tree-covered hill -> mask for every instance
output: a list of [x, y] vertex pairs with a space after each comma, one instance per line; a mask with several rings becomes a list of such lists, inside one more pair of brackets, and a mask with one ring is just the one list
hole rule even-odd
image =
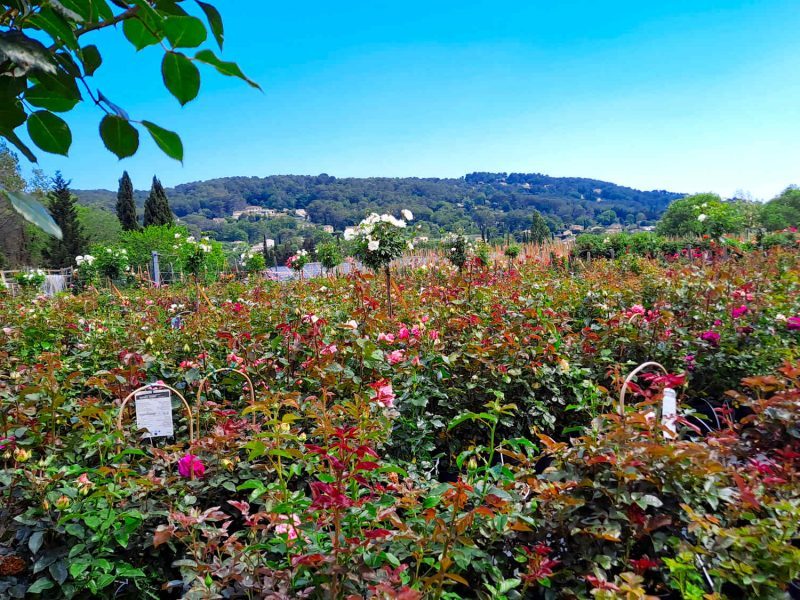
[[[183, 184], [167, 190], [172, 209], [179, 218], [191, 226], [216, 233], [220, 239], [243, 239], [240, 229], [248, 229], [245, 223], [223, 223], [218, 220], [248, 206], [257, 206], [279, 210], [305, 209], [311, 222], [340, 229], [357, 222], [371, 211], [398, 211], [406, 207], [413, 211], [418, 222], [427, 223], [426, 227], [450, 230], [512, 232], [528, 229], [534, 208], [542, 213], [553, 231], [574, 224], [586, 225], [611, 222], [634, 223], [656, 220], [672, 200], [682, 195], [665, 191], [642, 191], [593, 179], [552, 177], [541, 174], [472, 173], [462, 178], [337, 178], [324, 174], [316, 176], [283, 175], [264, 177], [233, 177]], [[106, 190], [77, 191], [81, 203], [114, 210], [115, 192]], [[146, 193], [140, 190], [135, 196], [141, 212]]]

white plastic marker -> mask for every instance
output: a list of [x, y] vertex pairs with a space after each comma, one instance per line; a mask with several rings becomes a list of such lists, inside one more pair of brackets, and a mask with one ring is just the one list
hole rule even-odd
[[172, 437], [174, 433], [171, 393], [169, 389], [160, 388], [135, 393], [135, 401], [137, 428], [147, 430], [142, 439], [157, 437]]
[[[675, 437], [677, 431], [676, 422], [678, 414], [677, 413], [677, 400], [675, 390], [671, 388], [665, 388], [663, 392], [661, 422], [671, 433], [670, 437]], [[669, 435], [665, 431], [665, 436]]]

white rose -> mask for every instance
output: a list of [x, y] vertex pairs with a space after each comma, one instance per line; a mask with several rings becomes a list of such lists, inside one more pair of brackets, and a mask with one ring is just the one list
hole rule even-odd
[[410, 210], [406, 209], [405, 209], [401, 211], [401, 212], [404, 218], [408, 221], [414, 220], [413, 219], [413, 214]]
[[372, 240], [368, 242], [368, 250], [371, 251], [376, 251], [378, 250], [380, 246], [380, 242], [377, 240]]
[[707, 215], [705, 214], [700, 214], [698, 217], [698, 221], [703, 222], [707, 219]]

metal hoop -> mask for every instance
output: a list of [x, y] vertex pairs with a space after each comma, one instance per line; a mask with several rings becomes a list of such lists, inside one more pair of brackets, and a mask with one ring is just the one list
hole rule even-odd
[[[164, 383], [156, 383], [143, 386], [130, 393], [122, 402], [117, 419], [117, 430], [122, 432], [122, 422], [125, 408], [130, 399], [136, 394], [147, 389], [160, 388], [168, 389], [179, 397], [182, 402], [188, 418], [190, 443], [194, 443], [194, 429], [193, 414], [190, 406], [183, 395], [176, 389]], [[117, 446], [121, 445], [120, 441]]]
[[649, 361], [642, 364], [637, 367], [627, 376], [621, 388], [618, 409], [620, 416], [624, 416], [625, 412], [625, 397], [628, 385], [638, 373], [648, 367], [654, 366], [660, 368], [666, 376], [669, 373], [665, 367], [658, 363], [653, 361]]

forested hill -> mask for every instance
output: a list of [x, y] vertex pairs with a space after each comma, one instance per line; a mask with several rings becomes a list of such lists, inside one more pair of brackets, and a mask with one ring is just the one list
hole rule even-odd
[[[532, 210], [537, 209], [544, 215], [553, 231], [572, 224], [640, 223], [657, 219], [672, 200], [682, 195], [665, 191], [641, 191], [607, 182], [583, 178], [560, 178], [539, 174], [473, 173], [457, 179], [419, 178], [337, 178], [324, 174], [317, 176], [284, 175], [264, 177], [233, 177], [183, 184], [167, 190], [173, 212], [184, 221], [201, 229], [222, 232], [223, 225], [210, 221], [216, 217], [226, 217], [248, 205], [276, 209], [305, 209], [312, 222], [332, 226], [338, 230], [357, 222], [371, 211], [398, 211], [404, 208], [412, 210], [419, 221], [432, 223], [448, 230], [491, 227], [506, 231], [517, 231], [528, 227]], [[113, 209], [116, 192], [104, 190], [78, 190], [80, 203]], [[137, 203], [143, 204], [147, 192], [137, 192]]]

